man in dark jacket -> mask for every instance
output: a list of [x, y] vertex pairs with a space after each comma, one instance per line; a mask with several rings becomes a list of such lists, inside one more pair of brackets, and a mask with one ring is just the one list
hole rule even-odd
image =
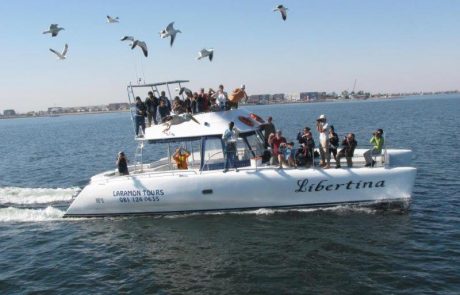
[[355, 136], [353, 133], [349, 133], [342, 142], [342, 147], [343, 147], [339, 152], [337, 156], [337, 159], [336, 168], [340, 168], [341, 167], [340, 162], [341, 157], [346, 157], [347, 163], [348, 168], [352, 168], [353, 162], [352, 164], [352, 159], [354, 152], [355, 149], [357, 145], [357, 141], [355, 140]]
[[[142, 129], [142, 132], [145, 133], [145, 124], [146, 108], [145, 104], [144, 104], [139, 96], [136, 97], [135, 114], [135, 118], [136, 128], [135, 133], [136, 131], [136, 136], [139, 136], [139, 127], [143, 128]], [[140, 136], [143, 137], [143, 135]]]
[[155, 125], [158, 123], [156, 117], [157, 116], [158, 98], [155, 97], [152, 91], [148, 91], [148, 96], [145, 101], [147, 111], [148, 125], [150, 128], [153, 118], [153, 121]]

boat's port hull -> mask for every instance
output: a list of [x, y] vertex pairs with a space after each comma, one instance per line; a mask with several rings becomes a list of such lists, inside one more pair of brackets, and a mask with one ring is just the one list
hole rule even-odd
[[66, 212], [65, 217], [88, 217], [97, 216], [162, 214], [230, 210], [242, 210], [263, 208], [325, 207], [340, 204], [354, 204], [373, 205], [395, 203], [409, 204], [417, 169], [409, 167], [381, 168], [331, 169], [276, 169], [270, 168], [254, 169], [250, 168], [227, 172], [213, 171], [198, 173], [185, 172], [159, 176], [149, 174], [115, 177], [93, 181], [82, 190]]

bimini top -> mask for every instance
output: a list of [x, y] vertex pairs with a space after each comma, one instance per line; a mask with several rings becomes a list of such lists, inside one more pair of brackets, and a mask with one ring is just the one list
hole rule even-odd
[[136, 88], [151, 87], [155, 87], [160, 86], [174, 84], [187, 83], [190, 81], [188, 80], [173, 80], [175, 81], [170, 81], [153, 83], [143, 84], [134, 85], [130, 85], [127, 87]]
[[235, 110], [216, 112], [210, 112], [191, 115], [192, 114], [173, 115], [170, 121], [146, 128], [144, 138], [137, 138], [137, 140], [146, 140], [150, 142], [163, 142], [178, 141], [186, 139], [194, 139], [209, 136], [221, 136], [228, 127], [229, 123], [233, 121], [237, 129], [242, 133], [259, 130], [265, 122], [261, 117], [244, 109], [235, 109]]

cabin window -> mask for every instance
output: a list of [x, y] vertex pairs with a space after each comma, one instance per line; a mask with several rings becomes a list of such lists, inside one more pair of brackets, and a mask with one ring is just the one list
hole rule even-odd
[[208, 164], [219, 163], [223, 163], [224, 161], [224, 157], [223, 150], [222, 141], [220, 137], [219, 138], [215, 137], [217, 138], [207, 138], [205, 139], [204, 152], [204, 162]]

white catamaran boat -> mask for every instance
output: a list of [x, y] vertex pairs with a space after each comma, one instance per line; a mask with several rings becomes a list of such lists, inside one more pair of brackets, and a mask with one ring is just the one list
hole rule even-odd
[[[261, 158], [264, 152], [263, 119], [247, 110], [242, 108], [228, 111], [200, 113], [193, 116], [177, 116], [168, 124], [160, 124], [147, 127], [143, 138], [137, 137], [138, 145], [134, 164], [129, 166], [129, 175], [121, 175], [116, 171], [112, 170], [93, 176], [90, 182], [75, 198], [65, 214], [65, 217], [79, 217], [145, 214], [158, 214], [267, 208], [325, 207], [340, 204], [356, 204], [368, 206], [381, 206], [396, 205], [405, 208], [409, 206], [417, 169], [409, 166], [412, 159], [411, 150], [384, 149], [382, 155], [375, 157], [377, 164], [373, 167], [364, 167], [363, 149], [357, 149], [353, 158], [353, 168], [332, 169], [310, 168], [292, 168], [278, 169], [268, 164], [262, 164]], [[237, 142], [237, 158], [235, 163], [238, 168], [223, 172], [225, 159], [222, 135], [232, 120], [239, 131]], [[154, 145], [156, 149], [165, 147], [165, 157], [150, 163], [142, 163], [142, 155], [147, 143]], [[149, 88], [158, 93], [158, 87], [167, 87], [188, 82], [183, 80], [160, 83], [127, 86], [130, 103], [134, 98], [134, 88]], [[179, 146], [184, 147], [190, 152], [187, 169], [178, 169], [172, 158], [173, 151]]]

